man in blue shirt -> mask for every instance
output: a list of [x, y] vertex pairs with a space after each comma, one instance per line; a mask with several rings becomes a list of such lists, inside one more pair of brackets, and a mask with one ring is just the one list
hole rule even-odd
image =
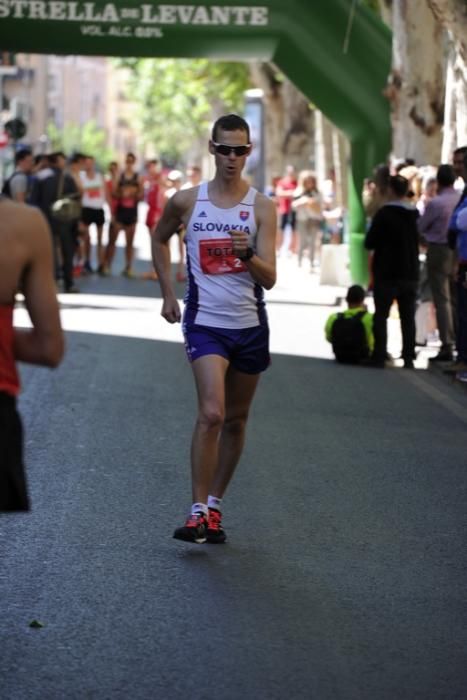
[[[467, 187], [466, 187], [459, 202], [452, 215], [449, 226], [449, 233], [450, 243], [455, 242], [458, 260], [457, 283], [457, 304], [458, 316], [457, 339], [457, 362], [452, 365], [446, 371], [454, 373], [467, 371]], [[464, 156], [465, 168], [467, 172], [467, 152]]]
[[428, 202], [425, 211], [417, 223], [419, 232], [427, 246], [427, 269], [428, 281], [432, 292], [441, 344], [440, 352], [430, 361], [452, 361], [453, 357], [454, 335], [454, 328], [451, 298], [451, 287], [450, 283], [453, 276], [454, 262], [454, 253], [448, 246], [447, 234], [450, 218], [459, 200], [459, 194], [454, 188], [456, 173], [451, 165], [444, 164], [439, 166], [436, 177], [438, 190], [438, 195]]

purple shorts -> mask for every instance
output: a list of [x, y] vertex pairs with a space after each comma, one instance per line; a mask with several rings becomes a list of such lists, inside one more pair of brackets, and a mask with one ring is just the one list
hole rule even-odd
[[185, 348], [189, 361], [192, 362], [200, 357], [212, 354], [221, 356], [228, 360], [235, 370], [248, 374], [257, 374], [266, 370], [270, 364], [269, 343], [269, 329], [267, 325], [258, 326], [244, 329], [225, 329], [194, 324], [189, 326], [184, 325], [183, 330], [185, 341]]

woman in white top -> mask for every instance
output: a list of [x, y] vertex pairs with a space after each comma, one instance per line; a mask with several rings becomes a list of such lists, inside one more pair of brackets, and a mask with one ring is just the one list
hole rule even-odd
[[104, 262], [104, 255], [105, 251], [102, 243], [103, 229], [105, 221], [104, 205], [106, 200], [105, 182], [102, 174], [95, 170], [95, 161], [93, 156], [86, 156], [85, 168], [81, 175], [81, 182], [83, 191], [82, 202], [82, 214], [81, 219], [86, 232], [84, 239], [85, 255], [85, 268], [88, 272], [92, 272], [91, 259], [90, 226], [95, 224], [97, 233], [97, 261], [98, 265], [97, 270], [99, 274], [103, 274]]
[[312, 171], [304, 170], [299, 173], [298, 185], [295, 191], [292, 207], [296, 214], [296, 223], [299, 239], [298, 262], [300, 266], [301, 264], [304, 252], [308, 249], [311, 269], [312, 271], [315, 260], [316, 252], [320, 236], [320, 224], [323, 218], [322, 211], [322, 198], [317, 188], [316, 177]]

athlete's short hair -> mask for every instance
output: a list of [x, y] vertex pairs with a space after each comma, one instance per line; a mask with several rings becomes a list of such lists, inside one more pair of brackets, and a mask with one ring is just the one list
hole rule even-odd
[[250, 143], [250, 129], [248, 123], [241, 117], [235, 114], [229, 114], [221, 117], [216, 120], [212, 128], [211, 140], [215, 142], [217, 141], [217, 130], [234, 131], [238, 130], [245, 131], [247, 135], [247, 142]]
[[348, 304], [363, 304], [365, 297], [365, 292], [364, 288], [359, 285], [353, 285], [347, 290], [346, 300]]

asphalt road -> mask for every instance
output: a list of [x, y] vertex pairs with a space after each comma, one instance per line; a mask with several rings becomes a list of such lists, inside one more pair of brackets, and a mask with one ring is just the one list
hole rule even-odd
[[[196, 400], [178, 329], [165, 330], [158, 316], [157, 288], [149, 282], [115, 279], [83, 281], [81, 297], [62, 298], [68, 345], [66, 359], [57, 371], [22, 367], [24, 390], [19, 403], [26, 429], [26, 452], [33, 510], [31, 514], [0, 517], [0, 700], [211, 700], [464, 700], [467, 696], [466, 507], [467, 485], [467, 393], [426, 371], [358, 369], [336, 366], [321, 339], [323, 318], [332, 311], [333, 295], [315, 288], [318, 302], [280, 288], [270, 303], [274, 355], [272, 367], [262, 379], [252, 411], [246, 449], [225, 504], [226, 546], [189, 546], [171, 539], [189, 507], [189, 445]], [[44, 626], [35, 630], [28, 625], [34, 618]]]

